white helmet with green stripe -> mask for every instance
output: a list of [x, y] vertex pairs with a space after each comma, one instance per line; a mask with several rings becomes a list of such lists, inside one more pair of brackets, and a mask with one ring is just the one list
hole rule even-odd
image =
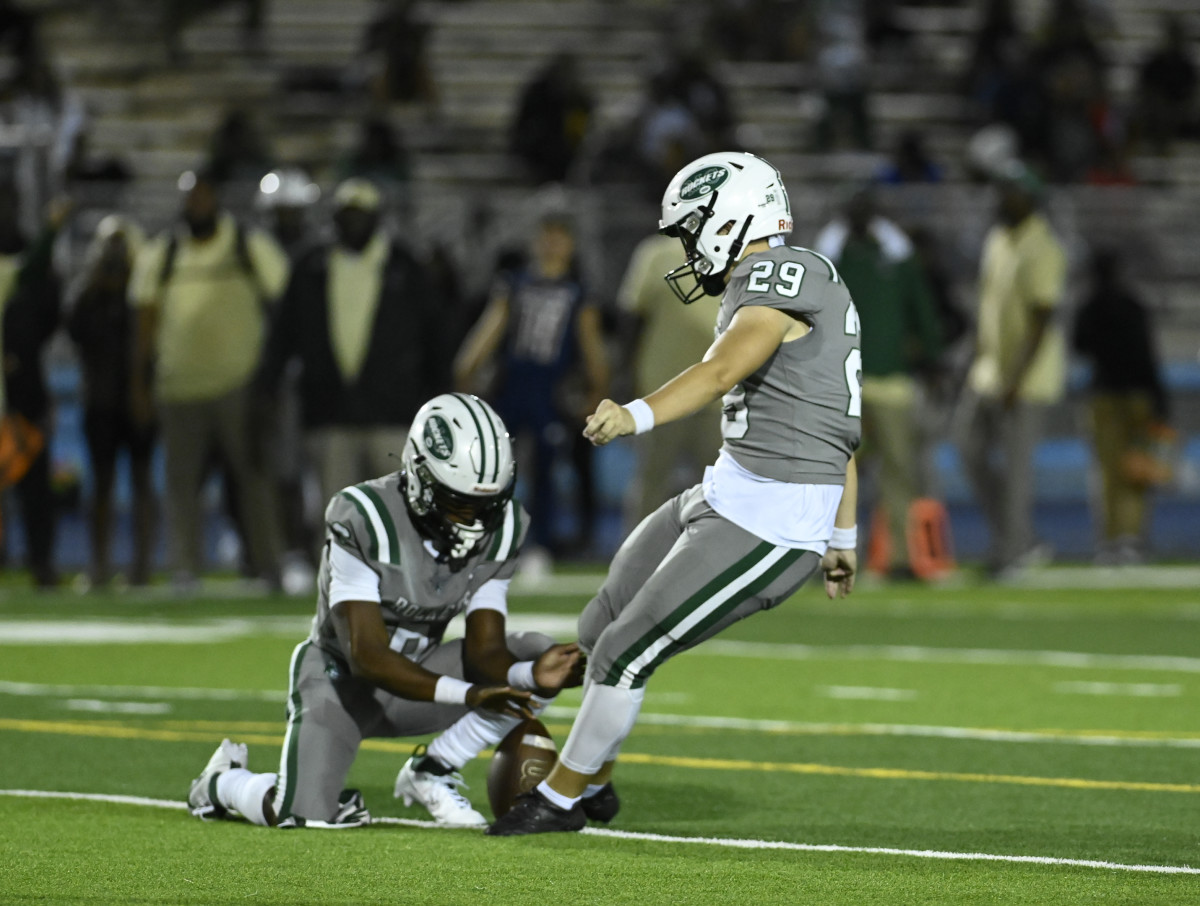
[[499, 525], [514, 489], [516, 472], [511, 440], [505, 425], [489, 404], [471, 394], [440, 394], [421, 407], [412, 424], [403, 457], [403, 487], [408, 508], [417, 527], [434, 542], [440, 556], [457, 568], [477, 549], [485, 536]]

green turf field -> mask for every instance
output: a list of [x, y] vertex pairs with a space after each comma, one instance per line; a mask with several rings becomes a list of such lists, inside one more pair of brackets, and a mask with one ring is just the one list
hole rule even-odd
[[[488, 839], [477, 831], [432, 829], [390, 796], [394, 775], [417, 740], [369, 740], [348, 782], [362, 789], [377, 826], [349, 832], [274, 831], [233, 822], [200, 823], [181, 809], [187, 786], [224, 735], [249, 743], [254, 769], [277, 768], [289, 652], [308, 630], [309, 601], [218, 596], [184, 603], [166, 596], [31, 595], [7, 585], [0, 598], [0, 903], [529, 904], [1200, 903], [1200, 590], [1111, 586], [1092, 577], [1087, 588], [861, 587], [850, 601], [830, 603], [811, 590], [665, 666], [650, 684], [641, 721], [628, 741], [616, 777], [624, 808], [610, 830], [523, 839]], [[513, 614], [566, 640], [594, 578], [576, 574], [545, 590], [515, 595]], [[578, 701], [577, 691], [561, 696], [545, 721], [561, 742]], [[485, 758], [465, 771], [475, 803], [486, 812]]]

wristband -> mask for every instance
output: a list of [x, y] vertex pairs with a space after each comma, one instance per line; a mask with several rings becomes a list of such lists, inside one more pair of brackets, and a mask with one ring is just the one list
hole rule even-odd
[[514, 689], [531, 691], [537, 688], [534, 676], [534, 662], [530, 660], [514, 662], [509, 668], [507, 674], [507, 684]]
[[846, 528], [840, 528], [835, 526], [832, 531], [831, 537], [829, 541], [829, 547], [840, 550], [852, 550], [856, 549], [857, 543], [857, 526]]
[[433, 701], [438, 704], [457, 705], [466, 704], [468, 691], [472, 688], [472, 684], [456, 678], [443, 675], [438, 678], [435, 688]]
[[635, 434], [642, 434], [651, 430], [655, 425], [655, 419], [654, 412], [645, 400], [639, 398], [628, 403], [623, 406], [631, 415], [635, 424]]

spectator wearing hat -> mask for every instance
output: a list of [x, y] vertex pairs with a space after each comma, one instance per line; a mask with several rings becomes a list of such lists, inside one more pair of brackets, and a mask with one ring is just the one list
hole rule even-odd
[[181, 222], [149, 242], [136, 257], [129, 296], [136, 311], [132, 374], [132, 414], [136, 425], [148, 425], [157, 409], [166, 458], [166, 485], [171, 557], [177, 585], [184, 591], [194, 586], [202, 567], [200, 488], [214, 452], [237, 489], [237, 518], [244, 529], [252, 572], [273, 582], [278, 576], [279, 541], [271, 488], [254, 453], [249, 423], [249, 384], [258, 365], [268, 321], [268, 310], [286, 284], [289, 268], [286, 256], [276, 241], [264, 231], [246, 228], [221, 208], [216, 185], [208, 175], [187, 173], [179, 181], [185, 198]]
[[278, 313], [259, 375], [259, 387], [268, 397], [277, 391], [282, 375], [292, 361], [299, 364], [299, 390], [305, 445], [318, 474], [323, 501], [343, 488], [398, 468], [391, 456], [403, 453], [408, 427], [419, 406], [448, 385], [450, 351], [443, 349], [445, 332], [441, 327], [439, 300], [433, 297], [425, 266], [382, 227], [380, 190], [370, 181], [352, 177], [339, 185], [333, 198], [334, 240], [315, 245], [298, 260]]
[[992, 545], [989, 566], [995, 578], [1012, 579], [1024, 568], [1046, 558], [1047, 549], [1035, 543], [1033, 527], [1033, 459], [1049, 406], [1060, 400], [1064, 392], [1066, 364], [1065, 340], [1055, 317], [1062, 303], [1067, 265], [1065, 251], [1047, 219], [1038, 211], [1043, 189], [1035, 174], [1019, 162], [1012, 162], [998, 181], [998, 221], [987, 235], [981, 260], [976, 342], [959, 424], [960, 440], [966, 472], [989, 525]]
[[120, 215], [111, 214], [100, 220], [87, 252], [84, 271], [72, 295], [67, 330], [78, 349], [83, 373], [84, 405], [83, 425], [93, 477], [93, 488], [89, 511], [91, 550], [90, 585], [102, 589], [111, 578], [110, 563], [113, 511], [113, 493], [119, 452], [128, 453], [132, 494], [133, 556], [127, 578], [131, 585], [145, 585], [149, 580], [154, 545], [155, 501], [150, 467], [156, 439], [153, 423], [135, 424], [130, 411], [130, 349], [133, 313], [128, 303], [129, 282], [135, 257], [144, 238], [136, 223]]

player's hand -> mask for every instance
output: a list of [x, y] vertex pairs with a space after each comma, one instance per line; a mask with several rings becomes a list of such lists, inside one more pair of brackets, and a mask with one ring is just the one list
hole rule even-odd
[[848, 596], [852, 592], [857, 564], [857, 556], [855, 550], [845, 550], [829, 548], [821, 561], [820, 566], [824, 573], [824, 583], [827, 596], [831, 599]]
[[603, 399], [596, 408], [595, 412], [587, 418], [583, 434], [593, 445], [601, 446], [620, 436], [634, 434], [636, 426], [632, 416], [628, 410], [609, 399]]
[[554, 645], [542, 654], [533, 664], [533, 675], [539, 691], [555, 694], [562, 689], [576, 687], [582, 684], [586, 660], [577, 643]]
[[466, 695], [466, 705], [472, 709], [480, 708], [519, 718], [532, 719], [534, 715], [528, 704], [532, 693], [513, 689], [508, 686], [494, 686], [472, 685]]

